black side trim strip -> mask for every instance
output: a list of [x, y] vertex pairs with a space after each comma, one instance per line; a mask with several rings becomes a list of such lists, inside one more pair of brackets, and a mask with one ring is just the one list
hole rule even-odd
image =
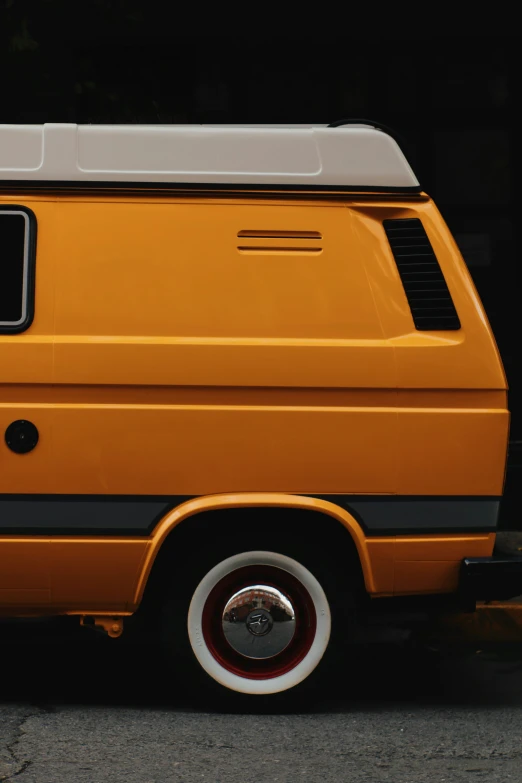
[[51, 535], [80, 536], [84, 535], [103, 536], [148, 536], [165, 515], [172, 509], [193, 498], [193, 496], [168, 496], [42, 495], [2, 495], [0, 499], [0, 534]]
[[[0, 494], [0, 534], [83, 536], [149, 536], [158, 523], [170, 510], [198, 496], [64, 495], [26, 495]], [[445, 533], [495, 533], [500, 500], [497, 496], [457, 496], [331, 495], [303, 495], [328, 501], [345, 509], [355, 517], [368, 537], [379, 536], [414, 535]]]
[[324, 495], [313, 495], [319, 499], [331, 502], [345, 509], [355, 517], [368, 537], [401, 535], [490, 533], [496, 531], [501, 497], [492, 496], [396, 496], [382, 495], [378, 496]]

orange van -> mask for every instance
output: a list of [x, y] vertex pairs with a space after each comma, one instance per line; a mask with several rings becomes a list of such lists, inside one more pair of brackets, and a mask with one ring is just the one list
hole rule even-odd
[[509, 424], [505, 375], [491, 329], [459, 250], [432, 200], [422, 190], [397, 141], [376, 123], [349, 122], [327, 126], [0, 126], [0, 477], [0, 615], [9, 616], [76, 615], [118, 637], [140, 605], [149, 609], [169, 649], [224, 688], [252, 695], [282, 692], [307, 680], [346, 629], [344, 612], [380, 600], [383, 606], [395, 596], [447, 596], [472, 609], [476, 600], [522, 593], [522, 560], [493, 557], [498, 510], [503, 488]]

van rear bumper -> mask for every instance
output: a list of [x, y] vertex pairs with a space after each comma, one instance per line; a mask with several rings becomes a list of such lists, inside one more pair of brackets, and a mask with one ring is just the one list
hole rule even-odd
[[509, 557], [493, 556], [491, 557], [477, 557], [464, 559], [461, 564], [459, 582], [459, 602], [463, 609], [473, 612], [477, 601], [507, 600], [522, 595], [522, 557]]

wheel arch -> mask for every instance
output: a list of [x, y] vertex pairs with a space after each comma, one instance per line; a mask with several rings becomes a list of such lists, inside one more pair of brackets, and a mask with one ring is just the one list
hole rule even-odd
[[[208, 519], [209, 512], [224, 512], [243, 509], [272, 509], [314, 512], [318, 516], [325, 516], [339, 523], [339, 530], [344, 529], [347, 534], [346, 543], [347, 548], [353, 547], [358, 559], [366, 592], [370, 594], [375, 592], [375, 577], [366, 538], [359, 522], [351, 514], [334, 503], [321, 499], [298, 495], [290, 495], [274, 493], [245, 493], [202, 497], [189, 500], [167, 513], [155, 528], [138, 577], [131, 611], [136, 610], [141, 603], [160, 553], [166, 549], [166, 544], [177, 540], [182, 530], [190, 531], [189, 520]], [[222, 517], [220, 513], [216, 518], [217, 524]]]

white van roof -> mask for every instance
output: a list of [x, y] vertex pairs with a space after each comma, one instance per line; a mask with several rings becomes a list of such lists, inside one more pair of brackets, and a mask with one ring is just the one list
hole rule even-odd
[[384, 131], [369, 124], [352, 124], [335, 127], [323, 125], [83, 125], [48, 123], [43, 125], [0, 125], [0, 181], [39, 183], [158, 183], [175, 185], [246, 186], [361, 190], [419, 190], [419, 184], [397, 142]]

